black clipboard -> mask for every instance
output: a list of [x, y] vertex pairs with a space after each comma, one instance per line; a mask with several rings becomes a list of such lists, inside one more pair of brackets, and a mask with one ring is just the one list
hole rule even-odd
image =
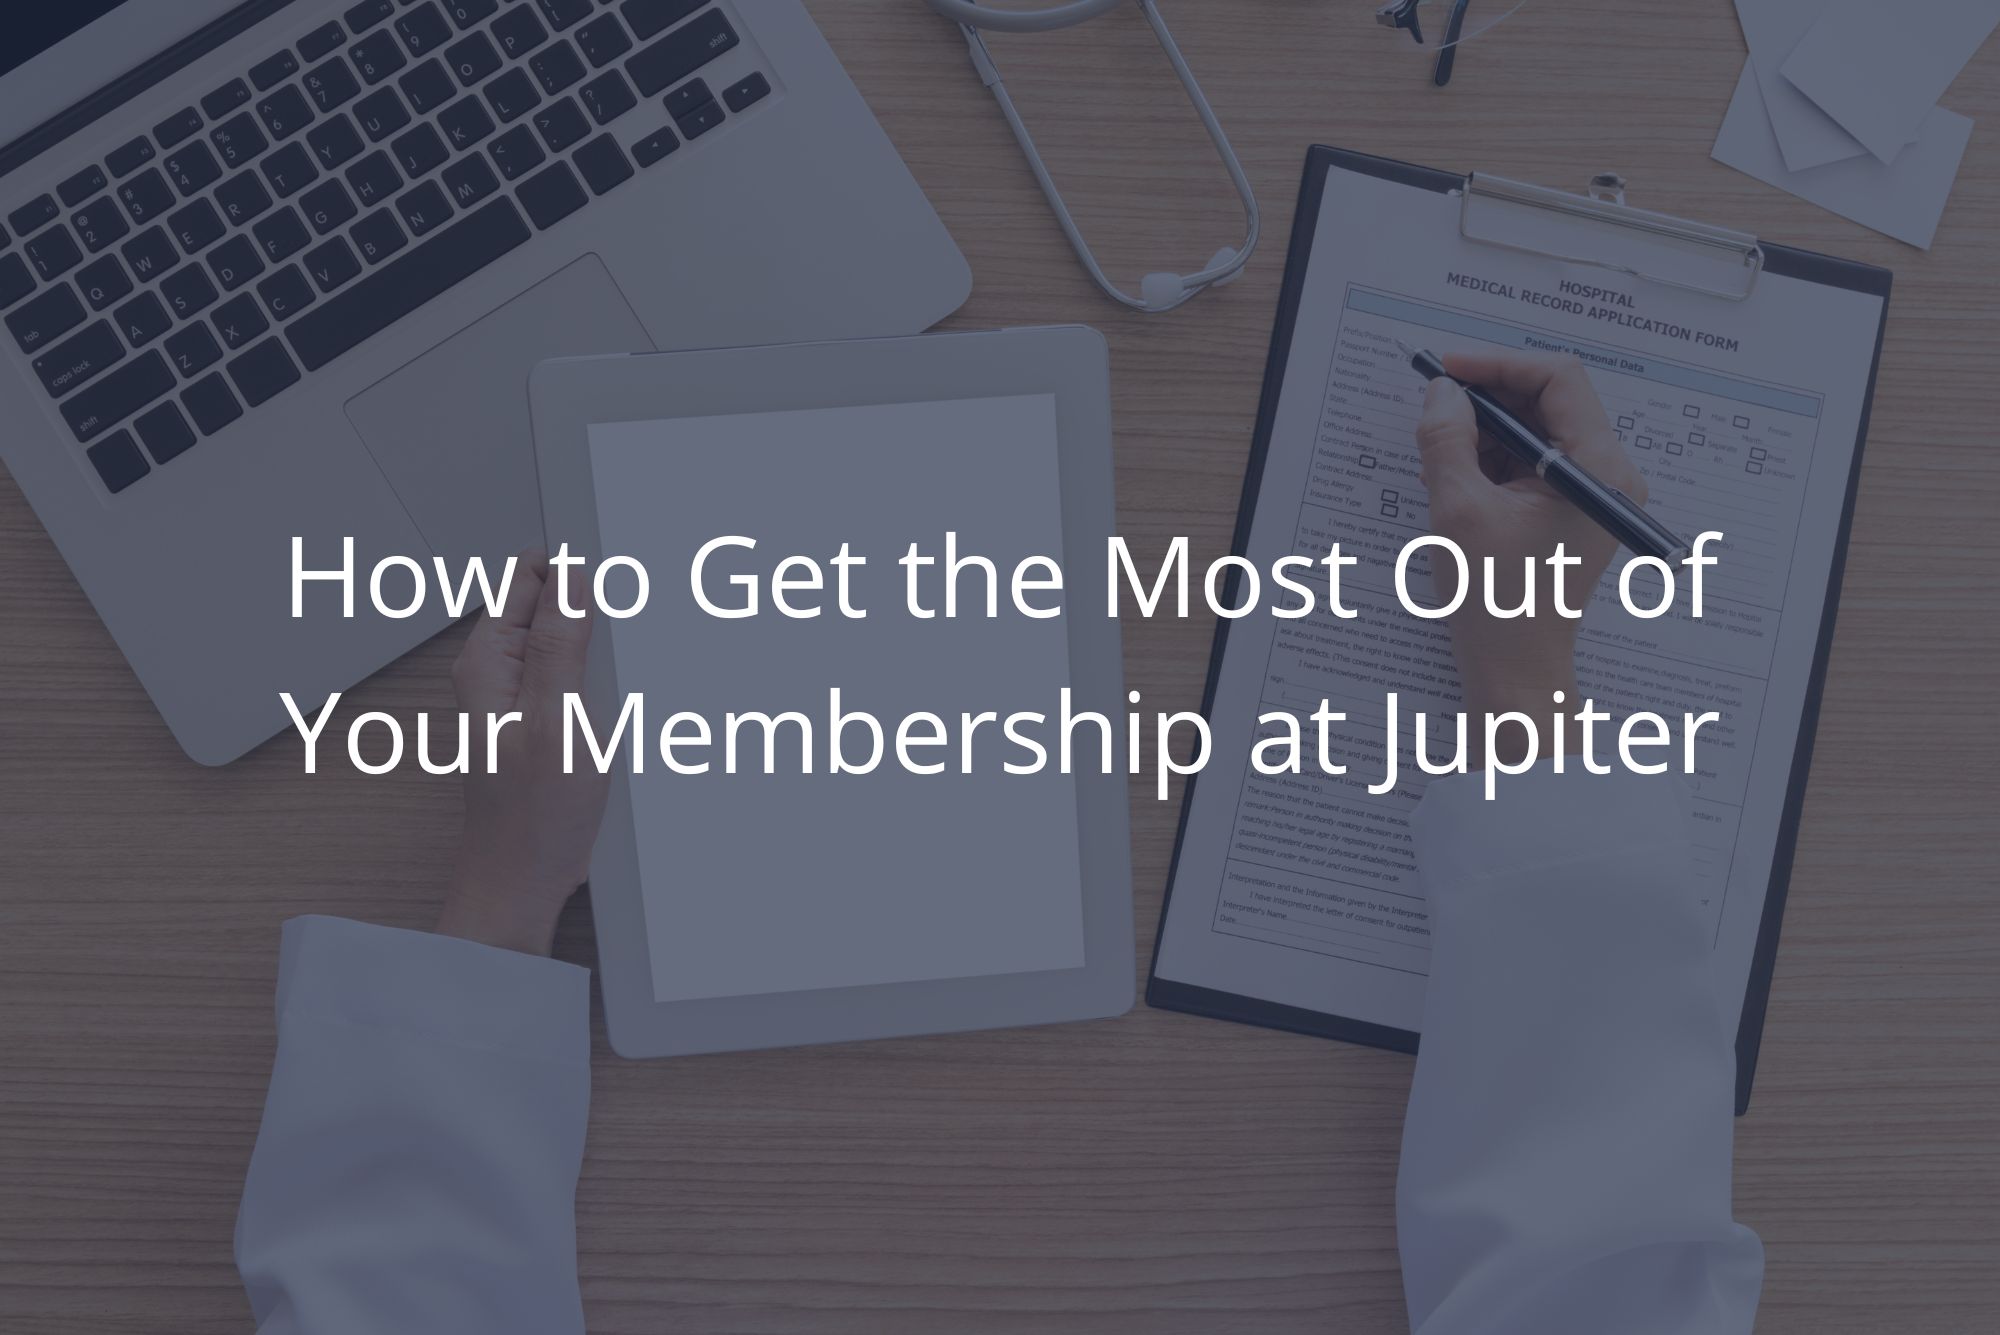
[[[1737, 1035], [1736, 1114], [1747, 1112], [1762, 1035], [1837, 612], [1894, 275], [1889, 270], [1786, 246], [1761, 243], [1762, 272], [1880, 296], [1883, 305], [1837, 532], [1818, 638], [1811, 667], [1777, 843]], [[1319, 144], [1308, 150], [1232, 548], [1239, 557], [1247, 548], [1329, 172], [1336, 168], [1442, 194], [1468, 189], [1472, 177]], [[1420, 1041], [1417, 1033], [1163, 979], [1157, 975], [1158, 960], [1198, 776], [1190, 776], [1185, 788], [1145, 995], [1149, 1006], [1415, 1054]], [[1202, 716], [1210, 722], [1232, 621], [1219, 618], [1203, 695]]]

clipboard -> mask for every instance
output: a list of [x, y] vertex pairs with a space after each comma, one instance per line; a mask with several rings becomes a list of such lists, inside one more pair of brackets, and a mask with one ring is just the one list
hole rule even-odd
[[[1243, 557], [1248, 546], [1329, 175], [1335, 168], [1462, 199], [1458, 229], [1468, 241], [1594, 266], [1729, 302], [1744, 302], [1768, 274], [1879, 296], [1883, 304], [1842, 502], [1824, 603], [1736, 1040], [1736, 1113], [1746, 1113], [1757, 1063], [1832, 640], [1893, 281], [1890, 270], [1777, 244], [1743, 233], [1635, 208], [1625, 202], [1624, 178], [1607, 173], [1593, 178], [1583, 196], [1479, 174], [1462, 175], [1320, 144], [1308, 151], [1231, 552]], [[1146, 990], [1146, 1002], [1154, 1007], [1409, 1053], [1418, 1049], [1419, 1033], [1160, 978], [1157, 968], [1199, 776], [1189, 776], [1184, 795]], [[1211, 723], [1233, 620], [1218, 620], [1201, 709]]]

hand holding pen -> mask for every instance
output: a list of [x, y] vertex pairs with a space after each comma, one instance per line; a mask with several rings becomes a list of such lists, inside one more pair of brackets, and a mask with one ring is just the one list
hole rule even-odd
[[[1441, 380], [1460, 388], [1478, 428], [1503, 455], [1542, 481], [1635, 554], [1677, 563], [1689, 554], [1688, 544], [1644, 509], [1644, 483], [1612, 433], [1602, 405], [1581, 366], [1574, 358], [1535, 356], [1455, 356], [1449, 364], [1432, 353], [1413, 349], [1399, 340], [1397, 345], [1415, 370], [1434, 386]], [[1542, 406], [1554, 436], [1548, 440], [1485, 387], [1530, 406]], [[1602, 455], [1597, 467], [1614, 469], [1625, 481], [1592, 472], [1592, 457]], [[1508, 473], [1487, 470], [1495, 481], [1507, 481]]]

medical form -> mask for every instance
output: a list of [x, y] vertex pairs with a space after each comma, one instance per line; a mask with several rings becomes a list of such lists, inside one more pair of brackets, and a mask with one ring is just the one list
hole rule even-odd
[[[1396, 790], [1378, 797], [1385, 696], [1399, 694], [1407, 758], [1411, 713], [1461, 710], [1447, 624], [1410, 617], [1395, 598], [1394, 560], [1429, 524], [1414, 435], [1425, 388], [1396, 347], [1561, 352], [1580, 357], [1650, 488], [1652, 513], [1684, 535], [1720, 530], [1700, 620], [1691, 617], [1686, 585], [1668, 616], [1640, 621], [1618, 604], [1615, 561], [1580, 624], [1579, 683], [1611, 714], [1719, 711], [1721, 720], [1700, 733], [1692, 789], [1699, 897], [1712, 932], [1719, 1001], [1731, 1015], [1747, 1010], [1753, 1057], [1794, 828], [1884, 310], [1888, 275], [1776, 249], [1747, 300], [1733, 301], [1461, 236], [1456, 178], [1377, 175], [1379, 160], [1318, 150], [1328, 162], [1316, 192], [1310, 177], [1294, 254], [1237, 547], [1258, 568], [1289, 554], [1321, 560], [1333, 544], [1361, 560], [1341, 582], [1352, 621], [1319, 609], [1302, 621], [1258, 616], [1231, 623], [1218, 646], [1207, 707], [1215, 754], [1190, 791], [1148, 995], [1154, 1003], [1408, 1048], [1417, 1038], [1430, 950], [1425, 898], [1414, 871], [1409, 823], [1427, 779], [1406, 762]], [[1303, 721], [1324, 701], [1349, 715], [1331, 748], [1351, 759], [1348, 774], [1261, 774], [1249, 763], [1261, 715], [1291, 711]], [[1814, 265], [1863, 276], [1858, 287], [1824, 280]]]

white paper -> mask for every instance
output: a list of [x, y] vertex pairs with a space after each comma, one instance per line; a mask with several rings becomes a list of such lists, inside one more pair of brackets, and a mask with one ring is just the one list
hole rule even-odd
[[1896, 239], [1924, 248], [1930, 247], [1954, 183], [1974, 122], [1942, 107], [1933, 108], [1916, 141], [1888, 165], [1866, 154], [1799, 173], [1788, 170], [1765, 110], [1753, 69], [1747, 62], [1712, 153], [1716, 160]]
[[1867, 149], [1778, 72], [1782, 64], [1823, 10], [1829, 0], [1736, 0], [1737, 13], [1756, 70], [1759, 88], [1788, 169], [1798, 171], [1865, 154]]
[[[652, 602], [637, 618], [599, 622], [611, 639], [621, 693], [647, 696], [648, 765], [630, 781], [656, 999], [670, 1001], [1080, 968], [1085, 962], [1075, 781], [1052, 765], [1037, 775], [1009, 775], [992, 762], [960, 775], [956, 745], [920, 757], [951, 762], [943, 775], [911, 775], [894, 759], [894, 727], [909, 713], [926, 709], [957, 725], [960, 711], [1053, 712], [1070, 675], [1065, 620], [1021, 617], [1003, 583], [999, 619], [984, 617], [985, 580], [974, 571], [959, 586], [981, 615], [921, 620], [905, 614], [902, 556], [912, 542], [939, 556], [947, 529], [959, 533], [959, 551], [994, 559], [1003, 579], [1027, 555], [1063, 559], [1054, 397], [1040, 395], [593, 425], [590, 445], [604, 554], [633, 555], [652, 573]], [[820, 618], [715, 619], [694, 603], [688, 570], [700, 545], [725, 534], [755, 538], [757, 551], [718, 554], [707, 575], [718, 602], [731, 574], [765, 573], [794, 553], [827, 563], [846, 542], [869, 563], [853, 572], [851, 596], [867, 619], [841, 617], [830, 583]], [[720, 774], [722, 717], [730, 711], [803, 712], [824, 759], [828, 687], [841, 687], [843, 710], [872, 712], [890, 734], [885, 762], [872, 774], [798, 773], [796, 732], [786, 731], [775, 774], [763, 775], [762, 731], [744, 732], [748, 758], [734, 777]], [[673, 775], [659, 759], [656, 736], [673, 711], [705, 715], [718, 732], [709, 775]], [[846, 753], [865, 762], [867, 738], [857, 731]]]
[[1893, 162], [1920, 131], [1939, 98], [2000, 21], [2000, 0], [1832, 0], [1781, 66], [1783, 76], [1884, 163]]
[[[1773, 866], [1881, 310], [1879, 298], [1766, 273], [1748, 301], [1730, 302], [1462, 239], [1456, 198], [1337, 170], [1327, 184], [1246, 554], [1260, 569], [1289, 554], [1323, 558], [1332, 542], [1363, 561], [1342, 582], [1357, 619], [1249, 617], [1233, 623], [1214, 696], [1215, 757], [1195, 784], [1158, 959], [1161, 978], [1401, 1029], [1419, 1030], [1429, 957], [1427, 904], [1413, 869], [1408, 822], [1425, 782], [1407, 755], [1411, 710], [1450, 717], [1462, 709], [1447, 629], [1403, 612], [1393, 594], [1394, 555], [1429, 526], [1413, 435], [1424, 387], [1396, 350], [1396, 340], [1442, 352], [1493, 347], [1573, 351], [1585, 358], [1618, 431], [1648, 479], [1654, 512], [1681, 533], [1725, 532], [1700, 621], [1688, 616], [1687, 589], [1669, 618], [1641, 622], [1622, 612], [1609, 576], [1583, 622], [1578, 672], [1585, 691], [1613, 713], [1719, 710], [1724, 718], [1699, 734], [1693, 808], [1699, 894], [1714, 935], [1718, 999], [1733, 1016], [1742, 1005]], [[1260, 712], [1311, 713], [1324, 698], [1350, 718], [1332, 732], [1348, 774], [1263, 777], [1248, 764]], [[1392, 690], [1403, 700], [1401, 786], [1378, 798], [1384, 697]]]

